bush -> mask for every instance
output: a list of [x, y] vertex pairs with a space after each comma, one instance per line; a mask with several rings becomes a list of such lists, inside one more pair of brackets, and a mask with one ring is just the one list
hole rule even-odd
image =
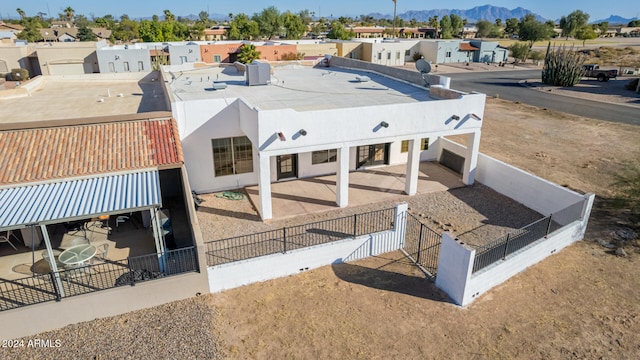
[[535, 51], [530, 51], [528, 57], [530, 59], [533, 61], [539, 61], [544, 59], [545, 58], [545, 54], [541, 51], [533, 50]]
[[295, 53], [291, 52], [290, 53], [286, 53], [281, 56], [280, 60], [284, 61], [301, 60], [303, 59], [305, 54], [300, 52]]
[[530, 52], [530, 49], [527, 43], [520, 43], [516, 43], [509, 47], [509, 49], [511, 52], [511, 56], [514, 57], [516, 63], [519, 63], [520, 61], [525, 62]]
[[18, 69], [12, 69], [10, 75], [11, 79], [9, 80], [14, 81], [25, 81], [30, 79], [28, 70], [20, 68], [16, 68]]
[[414, 52], [412, 56], [412, 58], [414, 61], [418, 61], [419, 60], [423, 57], [421, 53], [418, 52]]

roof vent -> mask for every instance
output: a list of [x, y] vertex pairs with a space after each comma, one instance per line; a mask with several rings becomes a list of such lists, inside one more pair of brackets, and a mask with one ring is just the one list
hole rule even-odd
[[367, 76], [356, 76], [356, 81], [361, 82], [366, 82], [370, 81], [370, 78]]
[[227, 88], [227, 84], [224, 82], [213, 82], [213, 89], [216, 90], [223, 90]]

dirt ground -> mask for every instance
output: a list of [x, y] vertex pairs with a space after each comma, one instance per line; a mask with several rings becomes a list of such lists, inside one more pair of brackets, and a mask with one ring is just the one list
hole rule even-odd
[[617, 257], [594, 240], [611, 241], [611, 233], [624, 223], [623, 214], [606, 209], [607, 200], [616, 195], [612, 185], [615, 175], [629, 164], [640, 164], [640, 128], [587, 119], [496, 99], [488, 99], [480, 151], [552, 181], [583, 192], [596, 192], [598, 199], [585, 240], [536, 265], [489, 292], [465, 309], [458, 308], [399, 253], [393, 253], [353, 263], [325, 267], [289, 277], [243, 287], [210, 296], [211, 305], [216, 309], [219, 335], [223, 352], [230, 358], [286, 358], [447, 359], [553, 358], [604, 359], [640, 358], [640, 288], [638, 244], [627, 247], [628, 257]]

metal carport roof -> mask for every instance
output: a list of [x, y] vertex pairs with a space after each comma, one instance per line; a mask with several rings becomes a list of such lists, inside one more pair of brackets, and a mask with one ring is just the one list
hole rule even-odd
[[42, 225], [58, 223], [101, 215], [118, 213], [162, 206], [158, 171], [154, 169], [133, 172], [104, 174], [97, 176], [61, 180], [43, 183], [27, 184], [19, 186], [0, 188], [0, 231], [14, 229], [37, 224]]

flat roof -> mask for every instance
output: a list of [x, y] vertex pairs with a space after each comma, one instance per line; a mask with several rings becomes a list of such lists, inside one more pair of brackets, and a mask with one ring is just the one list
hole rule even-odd
[[157, 111], [170, 111], [164, 100], [164, 89], [161, 81], [151, 81], [149, 77], [137, 80], [111, 79], [101, 78], [92, 74], [83, 79], [79, 77], [68, 79], [57, 77], [44, 76], [41, 85], [31, 92], [31, 96], [8, 98], [3, 98], [0, 93], [0, 123], [13, 123], [82, 118], [102, 116], [124, 115]]
[[[298, 111], [320, 110], [419, 102], [432, 100], [427, 89], [367, 71], [338, 68], [316, 68], [300, 65], [272, 66], [271, 84], [250, 86], [245, 85], [245, 75], [232, 66], [200, 68], [183, 71], [173, 71], [165, 73], [165, 78], [170, 80], [170, 88], [176, 100], [222, 99], [241, 98], [251, 105], [262, 110], [291, 109]], [[223, 90], [213, 90], [213, 81], [227, 83], [227, 88]], [[355, 77], [368, 77], [369, 81], [359, 82]]]

